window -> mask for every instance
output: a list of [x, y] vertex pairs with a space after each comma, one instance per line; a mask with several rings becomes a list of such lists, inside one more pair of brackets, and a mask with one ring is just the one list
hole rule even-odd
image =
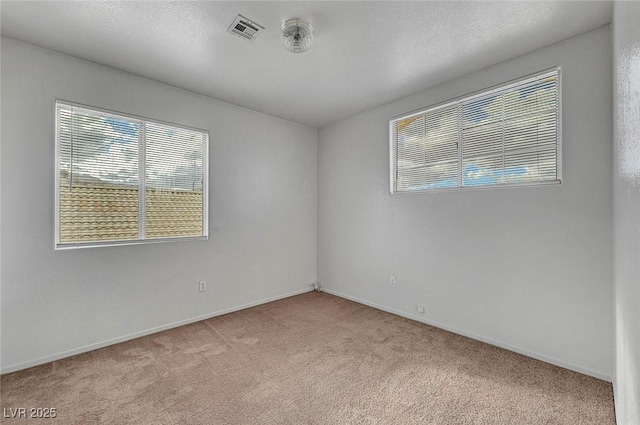
[[391, 193], [469, 187], [559, 183], [561, 179], [560, 158], [560, 68], [549, 71], [479, 93], [390, 120], [391, 172]]
[[56, 102], [56, 248], [64, 248], [163, 241], [177, 239], [207, 239], [207, 172], [208, 132], [85, 107], [64, 102]]

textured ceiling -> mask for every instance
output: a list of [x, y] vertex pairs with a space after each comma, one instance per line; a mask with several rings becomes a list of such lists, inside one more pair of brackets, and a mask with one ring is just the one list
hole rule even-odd
[[[215, 2], [205, 1], [171, 2], [125, 1], [62, 2], [3, 2], [0, 6], [2, 35], [25, 41], [200, 93], [241, 106], [314, 127], [319, 127], [465, 74], [609, 23], [612, 11], [612, 2], [429, 2], [367, 2], [270, 2]], [[314, 25], [315, 40], [311, 50], [302, 54], [291, 54], [282, 47], [279, 36], [281, 22], [292, 17], [306, 18]], [[248, 42], [225, 31], [237, 14], [242, 14], [267, 28], [256, 40]]]

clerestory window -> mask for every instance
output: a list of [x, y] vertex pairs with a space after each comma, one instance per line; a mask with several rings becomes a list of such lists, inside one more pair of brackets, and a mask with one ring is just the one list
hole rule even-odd
[[460, 188], [557, 183], [561, 183], [560, 78], [560, 69], [558, 68], [468, 96], [390, 120], [391, 174], [391, 192], [410, 192]]

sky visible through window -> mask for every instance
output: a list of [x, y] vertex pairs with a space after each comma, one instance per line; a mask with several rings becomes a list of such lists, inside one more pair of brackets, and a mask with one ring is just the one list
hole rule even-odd
[[462, 100], [394, 121], [395, 153], [395, 191], [412, 191], [521, 183], [557, 180], [558, 74], [554, 72], [505, 90], [495, 90], [487, 94]]
[[136, 186], [139, 182], [139, 140], [142, 131], [145, 141], [145, 180], [147, 188], [163, 189], [202, 190], [202, 172], [205, 141], [205, 136], [202, 132], [151, 122], [144, 123], [107, 115], [102, 116], [78, 111], [72, 113], [71, 108], [60, 110], [59, 136], [61, 159], [61, 174], [64, 179], [69, 179], [69, 171], [72, 171], [71, 184], [78, 182]]

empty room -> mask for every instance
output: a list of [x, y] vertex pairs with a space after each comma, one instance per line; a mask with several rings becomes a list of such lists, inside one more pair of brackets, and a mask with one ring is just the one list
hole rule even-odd
[[640, 425], [640, 24], [640, 2], [614, 1], [176, 1], [1, 1], [0, 6], [0, 399], [2, 424], [239, 424]]

